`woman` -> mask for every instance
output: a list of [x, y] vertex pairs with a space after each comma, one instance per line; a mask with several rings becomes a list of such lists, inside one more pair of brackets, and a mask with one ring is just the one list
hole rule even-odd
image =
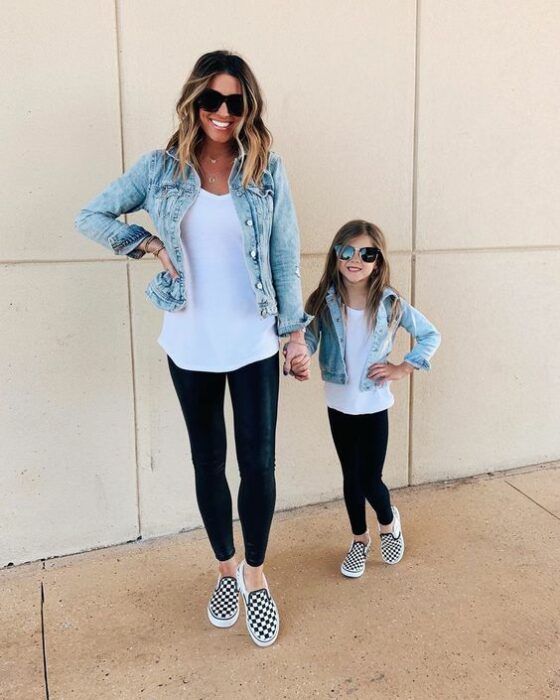
[[[218, 565], [218, 581], [208, 604], [208, 619], [218, 627], [230, 627], [238, 619], [240, 590], [244, 599], [248, 632], [258, 646], [268, 646], [278, 638], [279, 615], [262, 570], [275, 503], [275, 436], [278, 395], [279, 336], [290, 336], [284, 350], [284, 372], [304, 381], [309, 375], [309, 359], [303, 331], [312, 318], [303, 310], [299, 266], [299, 234], [288, 182], [279, 156], [270, 151], [271, 137], [262, 120], [263, 101], [257, 81], [243, 58], [220, 50], [201, 56], [185, 84], [177, 106], [179, 126], [164, 150], [151, 151], [89, 203], [77, 216], [76, 225], [84, 234], [118, 253], [138, 259], [148, 252], [158, 257], [164, 269], [150, 283], [145, 294], [165, 315], [159, 342], [167, 354], [170, 372], [187, 426], [195, 471], [197, 501]], [[233, 408], [236, 451], [241, 477], [237, 503], [245, 547], [245, 560], [237, 566], [232, 529], [232, 501], [225, 474], [226, 442], [224, 399], [226, 379], [229, 386]], [[116, 221], [119, 214], [147, 209], [160, 235], [152, 235], [141, 227]]]

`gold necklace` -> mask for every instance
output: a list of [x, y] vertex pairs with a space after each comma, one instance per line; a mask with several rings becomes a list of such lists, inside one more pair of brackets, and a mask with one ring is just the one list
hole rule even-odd
[[[206, 178], [210, 184], [214, 184], [217, 180], [219, 176], [208, 174], [201, 161], [200, 166], [203, 174]], [[208, 158], [212, 164], [216, 164], [220, 158], [212, 159], [209, 155]], [[231, 157], [229, 159], [232, 163], [236, 159]]]

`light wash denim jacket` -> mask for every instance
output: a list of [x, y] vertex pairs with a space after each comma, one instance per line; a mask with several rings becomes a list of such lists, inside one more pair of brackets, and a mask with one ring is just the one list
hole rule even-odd
[[[372, 331], [367, 354], [367, 360], [361, 372], [360, 390], [365, 391], [374, 387], [377, 382], [367, 377], [368, 369], [372, 364], [385, 362], [392, 349], [395, 334], [399, 327], [405, 328], [416, 341], [412, 350], [405, 355], [404, 360], [416, 368], [429, 370], [431, 366], [429, 360], [440, 345], [440, 334], [430, 321], [392, 289], [388, 287], [383, 290], [382, 300], [378, 310], [375, 327]], [[338, 384], [345, 384], [349, 381], [345, 361], [345, 326], [341, 307], [334, 288], [332, 286], [327, 293], [325, 311], [318, 319], [318, 333], [311, 325], [306, 328], [305, 339], [310, 355], [314, 353], [319, 345], [319, 363], [323, 380]], [[395, 322], [389, 323], [389, 317], [393, 301], [398, 298], [400, 302], [400, 313]]]
[[[148, 212], [179, 276], [173, 281], [168, 271], [161, 271], [150, 282], [146, 290], [147, 297], [158, 309], [174, 311], [184, 308], [188, 302], [185, 292], [185, 269], [180, 238], [180, 222], [200, 192], [201, 182], [195, 169], [187, 164], [186, 178], [173, 179], [173, 169], [177, 160], [174, 151], [153, 150], [141, 157], [138, 162], [85, 206], [76, 217], [75, 225], [78, 230], [118, 254], [138, 258], [144, 254], [136, 247], [150, 233], [140, 226], [127, 224], [117, 220], [120, 215], [144, 209]], [[271, 152], [260, 186], [251, 183], [245, 188], [241, 185], [243, 155], [235, 160], [229, 179], [229, 190], [242, 227], [246, 262], [256, 299], [256, 309], [263, 317], [277, 315], [277, 329], [280, 336], [305, 328], [312, 318], [304, 312], [301, 294], [299, 233], [288, 181], [281, 159], [276, 153]]]

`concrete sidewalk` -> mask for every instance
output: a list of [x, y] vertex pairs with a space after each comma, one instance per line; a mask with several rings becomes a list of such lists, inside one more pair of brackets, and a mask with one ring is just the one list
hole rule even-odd
[[279, 641], [269, 649], [258, 649], [249, 640], [242, 617], [230, 630], [213, 629], [206, 618], [206, 604], [215, 580], [212, 558], [204, 533], [200, 531], [0, 571], [0, 699], [5, 700], [136, 698], [233, 699], [332, 698], [540, 700], [560, 697], [560, 468], [549, 468], [393, 492], [401, 512], [406, 542], [405, 558], [397, 567], [382, 565], [374, 548], [363, 579], [343, 579], [338, 570], [349, 541], [345, 512], [340, 501], [276, 515], [266, 571], [282, 616]]

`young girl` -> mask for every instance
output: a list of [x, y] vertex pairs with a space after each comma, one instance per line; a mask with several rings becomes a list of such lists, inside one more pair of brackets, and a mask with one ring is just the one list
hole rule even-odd
[[[429, 360], [440, 343], [440, 333], [422, 314], [404, 300], [391, 285], [384, 234], [375, 224], [360, 220], [354, 220], [345, 224], [335, 235], [319, 285], [306, 302], [306, 311], [316, 317], [306, 330], [305, 339], [311, 355], [320, 343], [319, 360], [325, 391], [330, 427], [343, 472], [345, 502], [353, 534], [351, 546], [341, 566], [342, 575], [355, 578], [363, 574], [371, 543], [366, 523], [365, 500], [369, 502], [377, 516], [382, 560], [389, 564], [397, 564], [404, 554], [404, 542], [398, 509], [391, 504], [389, 491], [381, 479], [388, 438], [388, 410], [394, 402], [389, 382], [407, 377], [415, 369], [430, 369]], [[387, 361], [398, 327], [404, 327], [416, 341], [412, 351], [406, 354], [402, 363], [396, 365]]]

